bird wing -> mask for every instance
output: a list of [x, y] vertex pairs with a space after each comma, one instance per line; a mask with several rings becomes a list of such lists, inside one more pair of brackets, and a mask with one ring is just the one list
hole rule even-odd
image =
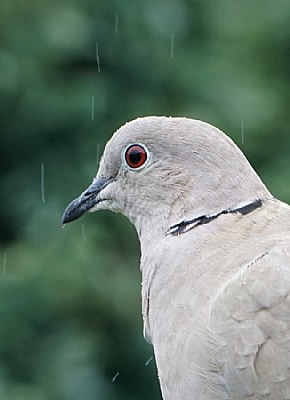
[[262, 253], [241, 269], [239, 273], [222, 287], [215, 298], [211, 314], [211, 328], [217, 344], [217, 351], [216, 356], [221, 375], [228, 390], [230, 399], [234, 400], [251, 399], [260, 399], [283, 400], [290, 399], [290, 252], [289, 245], [279, 245]]

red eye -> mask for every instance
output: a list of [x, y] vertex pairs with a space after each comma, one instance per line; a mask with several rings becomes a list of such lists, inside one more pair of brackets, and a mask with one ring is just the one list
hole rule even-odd
[[125, 152], [125, 158], [126, 162], [130, 168], [134, 168], [135, 169], [139, 168], [146, 162], [147, 158], [147, 152], [144, 147], [138, 144], [133, 144], [128, 147]]

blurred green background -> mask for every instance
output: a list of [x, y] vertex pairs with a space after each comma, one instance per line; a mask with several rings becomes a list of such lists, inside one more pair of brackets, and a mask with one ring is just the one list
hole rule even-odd
[[88, 216], [60, 230], [60, 220], [65, 206], [90, 183], [95, 173], [104, 144], [115, 129], [130, 119], [144, 115], [167, 115], [186, 116], [210, 122], [229, 134], [243, 150], [272, 192], [282, 200], [290, 202], [290, 135], [289, 131], [290, 77], [290, 0], [146, 0], [68, 1], [2, 0], [0, 4], [1, 185], [0, 274], [0, 400], [70, 400], [161, 399], [151, 347], [143, 340], [140, 297], [139, 246], [134, 229], [123, 217], [104, 212]]

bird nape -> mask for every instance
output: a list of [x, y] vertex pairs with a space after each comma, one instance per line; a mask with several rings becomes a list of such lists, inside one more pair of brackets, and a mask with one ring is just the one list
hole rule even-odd
[[163, 400], [190, 400], [194, 399], [213, 400], [227, 399], [236, 400], [253, 399], [290, 400], [290, 207], [272, 196], [240, 150], [229, 137], [216, 128], [206, 123], [186, 118], [146, 117], [133, 120], [117, 130], [106, 146], [98, 171], [91, 185], [66, 208], [62, 223], [68, 223], [88, 212], [107, 209], [124, 214], [135, 226], [141, 244], [142, 306], [145, 336], [153, 344]]

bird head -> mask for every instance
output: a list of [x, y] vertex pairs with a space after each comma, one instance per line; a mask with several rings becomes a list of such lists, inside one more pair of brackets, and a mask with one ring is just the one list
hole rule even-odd
[[173, 224], [188, 217], [192, 218], [204, 215], [209, 216], [227, 209], [271, 196], [243, 154], [230, 138], [216, 128], [204, 122], [185, 118], [157, 117], [144, 117], [129, 122], [116, 131], [107, 144], [100, 162], [99, 169], [91, 185], [76, 199], [72, 201], [66, 209], [62, 219], [63, 224], [73, 221], [86, 213], [105, 209], [124, 214], [135, 226], [141, 237], [143, 227], [149, 224], [151, 230], [159, 229], [162, 234]]

